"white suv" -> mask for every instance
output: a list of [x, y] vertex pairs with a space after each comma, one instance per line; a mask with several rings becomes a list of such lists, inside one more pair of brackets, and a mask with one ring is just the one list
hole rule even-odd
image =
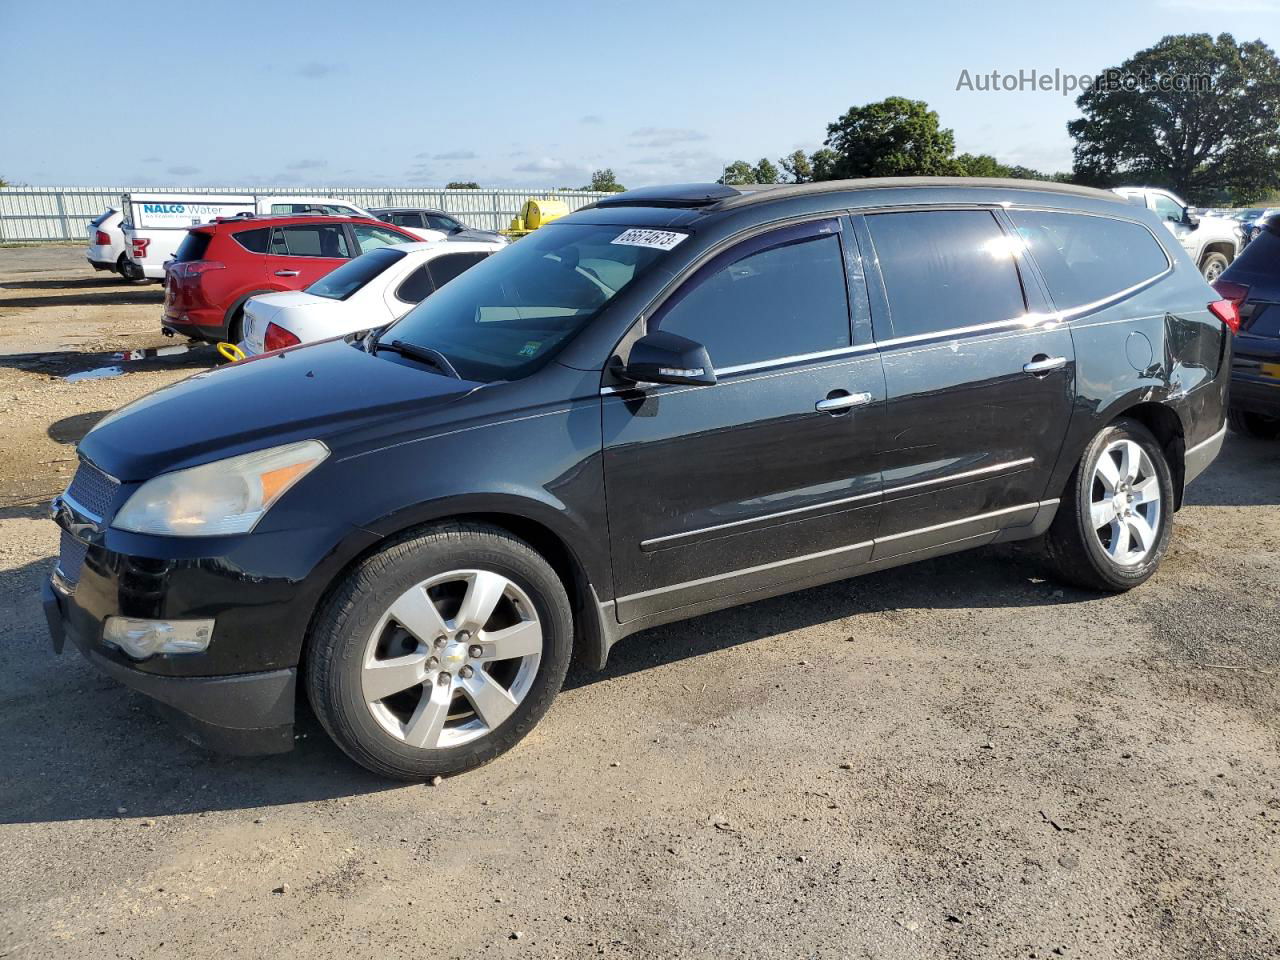
[[1214, 282], [1238, 254], [1243, 245], [1244, 235], [1239, 223], [1231, 219], [1214, 216], [1197, 216], [1177, 194], [1160, 188], [1134, 187], [1117, 187], [1113, 191], [1132, 202], [1141, 204], [1153, 211], [1190, 255], [1207, 281]]

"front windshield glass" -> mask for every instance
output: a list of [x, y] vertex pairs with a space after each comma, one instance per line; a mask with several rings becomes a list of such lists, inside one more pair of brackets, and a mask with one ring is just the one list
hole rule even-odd
[[305, 292], [318, 296], [336, 300], [345, 300], [404, 256], [404, 252], [390, 247], [381, 247], [364, 254], [335, 269], [305, 288]]
[[524, 237], [447, 283], [379, 337], [383, 343], [399, 340], [442, 351], [464, 379], [485, 382], [520, 379], [542, 366], [610, 301], [686, 235], [667, 231], [636, 230], [614, 225], [550, 224]]

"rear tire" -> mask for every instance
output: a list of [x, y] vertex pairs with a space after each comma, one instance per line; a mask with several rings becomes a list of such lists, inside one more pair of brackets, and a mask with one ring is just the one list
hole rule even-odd
[[1222, 253], [1210, 253], [1205, 256], [1200, 265], [1201, 274], [1207, 282], [1212, 283], [1217, 280], [1229, 265], [1228, 259]]
[[1101, 430], [1087, 446], [1064, 491], [1055, 519], [1045, 538], [1045, 553], [1059, 579], [1090, 590], [1124, 592], [1143, 583], [1155, 572], [1167, 549], [1171, 533], [1174, 498], [1172, 474], [1161, 446], [1147, 428], [1133, 419], [1120, 419]]
[[1261, 414], [1234, 409], [1229, 409], [1228, 414], [1229, 424], [1235, 432], [1258, 439], [1267, 440], [1274, 440], [1280, 438], [1280, 417], [1272, 417]]
[[116, 262], [117, 270], [121, 277], [127, 281], [133, 283], [143, 282], [147, 279], [141, 266], [140, 266], [130, 259], [127, 254], [122, 253]]
[[304, 672], [311, 707], [330, 736], [355, 762], [384, 777], [413, 781], [460, 773], [490, 761], [518, 743], [545, 713], [563, 683], [572, 652], [573, 618], [564, 586], [543, 556], [503, 529], [482, 524], [444, 523], [409, 533], [359, 564], [321, 608], [307, 642]]

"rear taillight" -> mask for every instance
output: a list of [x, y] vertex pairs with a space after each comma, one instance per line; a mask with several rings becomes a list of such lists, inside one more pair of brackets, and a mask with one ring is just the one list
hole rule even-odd
[[173, 272], [176, 276], [185, 277], [198, 277], [205, 273], [215, 270], [225, 269], [225, 264], [217, 261], [198, 260], [176, 263], [173, 267]]
[[109, 236], [106, 232], [99, 230], [95, 230], [95, 245], [108, 246], [111, 241]]
[[269, 323], [264, 336], [264, 349], [268, 352], [300, 344], [299, 338], [291, 332], [273, 323]]
[[131, 247], [132, 251], [131, 255], [134, 260], [141, 260], [145, 258], [150, 241], [150, 238], [134, 237], [131, 243]]
[[1240, 326], [1240, 314], [1238, 304], [1229, 298], [1209, 303], [1207, 308], [1234, 334], [1238, 333]]

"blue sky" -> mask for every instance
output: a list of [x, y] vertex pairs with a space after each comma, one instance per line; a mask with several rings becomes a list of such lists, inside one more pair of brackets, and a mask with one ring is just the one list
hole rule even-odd
[[1070, 146], [1064, 123], [1076, 115], [1073, 99], [1054, 92], [984, 93], [956, 89], [962, 70], [1098, 72], [1171, 32], [1224, 32], [1280, 44], [1280, 0], [1150, 0], [1061, 4], [932, 2], [679, 3], [666, 0], [574, 2], [293, 2], [222, 0], [207, 5], [0, 0], [0, 174], [12, 182], [77, 185], [439, 184], [456, 178], [510, 186], [581, 186], [593, 168], [611, 166], [625, 185], [717, 178], [724, 163], [820, 147], [828, 123], [850, 107], [896, 94], [927, 101], [955, 133], [958, 148], [1046, 170], [1070, 168]]

